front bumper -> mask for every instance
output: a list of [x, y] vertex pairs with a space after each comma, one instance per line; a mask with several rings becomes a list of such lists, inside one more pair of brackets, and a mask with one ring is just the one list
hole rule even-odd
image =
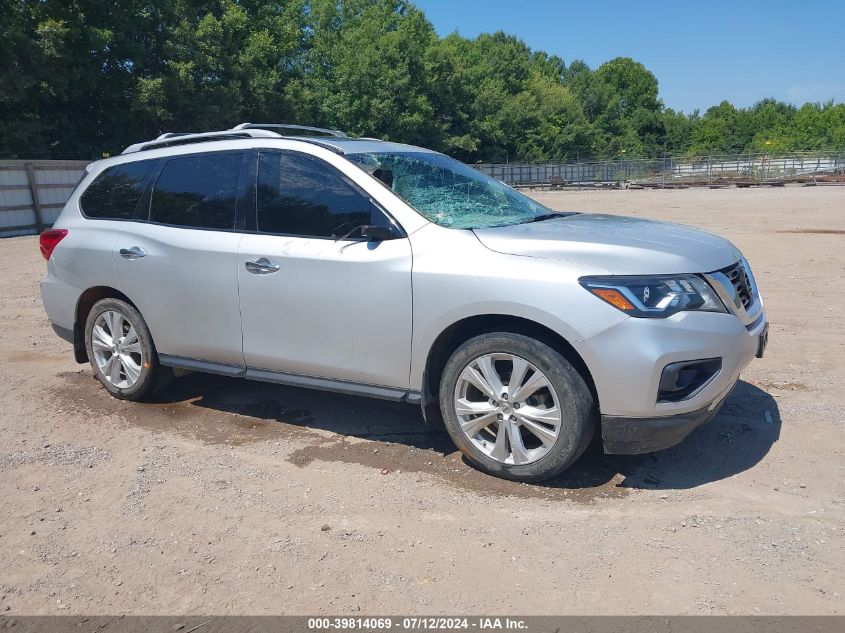
[[[572, 343], [589, 368], [595, 385], [601, 413], [608, 418], [642, 418], [649, 419], [690, 414], [700, 410], [707, 410], [726, 396], [738, 379], [741, 372], [757, 354], [759, 338], [766, 325], [765, 314], [749, 330], [735, 315], [703, 312], [682, 312], [665, 319], [646, 319], [630, 318], [590, 338]], [[663, 368], [672, 363], [712, 358], [721, 358], [721, 369], [707, 384], [687, 399], [675, 402], [659, 402], [657, 397]]]
[[[682, 312], [665, 319], [629, 319], [581, 342], [577, 349], [591, 369], [601, 409], [601, 429], [605, 452], [611, 454], [639, 454], [657, 451], [676, 445], [696, 428], [710, 421], [717, 413], [738, 380], [741, 372], [761, 350], [761, 338], [765, 338], [769, 326], [761, 304], [755, 321], [748, 326], [735, 314]], [[721, 368], [715, 376], [685, 399], [675, 402], [657, 401], [661, 373], [667, 365], [677, 362], [713, 358], [721, 359]]]
[[723, 403], [724, 399], [715, 404], [692, 412], [662, 417], [648, 418], [625, 418], [603, 415], [601, 421], [604, 452], [610, 454], [633, 455], [654, 452], [675, 446], [686, 438], [692, 431], [708, 422], [717, 414]]

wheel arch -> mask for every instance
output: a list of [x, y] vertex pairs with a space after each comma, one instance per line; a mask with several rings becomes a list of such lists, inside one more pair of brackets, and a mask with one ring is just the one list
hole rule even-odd
[[438, 391], [443, 371], [448, 360], [457, 348], [466, 341], [481, 334], [496, 332], [505, 332], [524, 335], [542, 342], [561, 354], [578, 371], [590, 390], [598, 405], [598, 396], [592, 375], [585, 361], [570, 343], [558, 333], [544, 325], [526, 318], [509, 315], [493, 314], [485, 314], [467, 317], [455, 322], [440, 333], [430, 347], [424, 367], [421, 394], [421, 404], [425, 420], [430, 423], [441, 423], [442, 419], [439, 408]]
[[134, 302], [122, 292], [110, 286], [97, 286], [86, 289], [80, 296], [77, 302], [73, 333], [74, 359], [79, 363], [85, 363], [89, 361], [85, 343], [85, 335], [84, 328], [89, 314], [94, 305], [100, 300], [109, 298], [122, 300], [136, 308]]

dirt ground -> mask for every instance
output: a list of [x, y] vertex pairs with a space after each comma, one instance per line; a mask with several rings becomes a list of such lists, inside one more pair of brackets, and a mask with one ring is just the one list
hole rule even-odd
[[426, 428], [416, 407], [202, 375], [182, 378], [149, 405], [112, 400], [93, 378], [90, 366], [75, 365], [69, 345], [54, 335], [42, 310], [37, 284], [45, 269], [34, 237], [0, 240], [0, 614], [324, 614], [502, 614], [837, 614], [845, 604], [845, 441], [845, 328], [841, 327], [845, 305], [845, 187], [812, 188], [532, 193], [556, 209], [622, 213], [692, 224], [726, 235], [744, 251], [756, 272], [771, 320], [771, 342], [765, 358], [752, 364], [717, 418], [678, 447], [653, 455], [607, 458], [594, 449], [563, 477], [543, 486], [518, 485], [484, 476], [464, 464], [443, 431]]

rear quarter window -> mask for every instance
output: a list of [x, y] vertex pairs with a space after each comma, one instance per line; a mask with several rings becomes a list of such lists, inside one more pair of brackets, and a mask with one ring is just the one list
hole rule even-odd
[[80, 205], [85, 216], [90, 218], [127, 220], [133, 218], [140, 199], [157, 166], [158, 160], [149, 160], [122, 164], [107, 168], [89, 185], [80, 198]]

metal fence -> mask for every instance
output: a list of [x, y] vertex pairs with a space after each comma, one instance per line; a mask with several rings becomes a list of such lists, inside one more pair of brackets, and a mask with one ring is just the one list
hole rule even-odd
[[0, 237], [36, 234], [53, 223], [75, 187], [83, 176], [87, 161], [16, 161], [0, 161]]
[[783, 184], [787, 182], [845, 182], [845, 151], [822, 154], [798, 153], [787, 156], [749, 155], [729, 157], [721, 156], [645, 159], [627, 159], [612, 161], [532, 164], [522, 163], [500, 164], [476, 164], [475, 168], [512, 186], [584, 187], [617, 187], [624, 183], [628, 186], [645, 187], [713, 186], [728, 185], [747, 186], [763, 184]]
[[[714, 156], [693, 158], [630, 159], [626, 160], [570, 163], [522, 164], [475, 164], [480, 171], [514, 186], [550, 188], [583, 187], [643, 187], [670, 188], [692, 186], [743, 186], [784, 184], [790, 182], [821, 184], [845, 184], [845, 151], [822, 153], [798, 153], [788, 156], [751, 155], [731, 157]], [[73, 190], [84, 174], [87, 161], [15, 161], [0, 161], [0, 237], [35, 234], [52, 225]]]

